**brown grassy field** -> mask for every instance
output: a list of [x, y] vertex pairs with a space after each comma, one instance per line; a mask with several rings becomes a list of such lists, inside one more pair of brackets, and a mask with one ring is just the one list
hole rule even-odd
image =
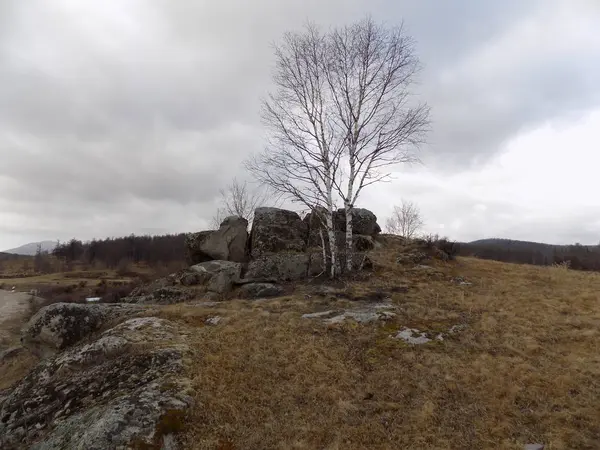
[[[398, 308], [396, 317], [390, 322], [361, 325], [351, 321], [332, 325], [300, 317], [304, 313], [351, 306], [353, 301], [307, 297], [302, 293], [265, 302], [230, 301], [216, 307], [181, 305], [167, 306], [161, 314], [188, 327], [194, 354], [187, 363], [196, 391], [195, 406], [185, 425], [184, 449], [520, 449], [527, 443], [544, 443], [547, 450], [600, 449], [600, 274], [462, 258], [450, 263], [435, 262], [435, 270], [400, 267], [394, 260], [395, 248], [387, 248], [376, 256], [377, 272], [369, 279], [345, 282], [345, 292], [354, 295], [376, 291], [389, 293]], [[413, 346], [390, 337], [404, 325], [424, 331], [443, 331], [456, 324], [466, 324], [466, 329], [439, 342]], [[216, 314], [224, 318], [217, 326], [205, 326], [205, 319]], [[459, 275], [473, 284], [459, 285], [449, 280]]]
[[[397, 241], [390, 240], [373, 255], [376, 270], [368, 277], [343, 280], [335, 285], [340, 297], [314, 295], [314, 285], [298, 286], [293, 295], [267, 301], [226, 301], [217, 305], [185, 304], [162, 307], [161, 316], [179, 322], [193, 350], [186, 364], [196, 392], [194, 407], [184, 424], [183, 448], [228, 450], [263, 449], [520, 449], [527, 443], [544, 443], [546, 450], [600, 449], [600, 274], [570, 271], [564, 268], [518, 265], [468, 258], [446, 263], [436, 260], [429, 269], [396, 264], [395, 258], [403, 249]], [[360, 325], [350, 320], [337, 324], [302, 318], [301, 314], [334, 309], [354, 308], [360, 303], [376, 302], [390, 296], [397, 315], [388, 321]], [[22, 289], [41, 286], [63, 288], [74, 285], [77, 296], [105, 280], [127, 281], [113, 272], [79, 271], [9, 281]], [[454, 325], [464, 325], [463, 331], [417, 347], [391, 337], [404, 326], [432, 333], [446, 332]], [[0, 390], [20, 379], [37, 361], [26, 351], [0, 367]], [[223, 319], [215, 326], [206, 325], [207, 318], [217, 315]], [[472, 284], [460, 285], [452, 280], [460, 276]]]

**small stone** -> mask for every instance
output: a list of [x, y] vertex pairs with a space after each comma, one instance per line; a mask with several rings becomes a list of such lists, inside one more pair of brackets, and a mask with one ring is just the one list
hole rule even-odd
[[404, 328], [394, 336], [396, 339], [400, 339], [410, 344], [415, 345], [419, 345], [426, 344], [432, 340], [425, 335], [427, 334], [416, 329]]
[[222, 317], [218, 316], [214, 316], [206, 319], [205, 323], [208, 325], [217, 325], [222, 319]]
[[461, 331], [465, 329], [468, 326], [465, 324], [455, 324], [457, 325], [453, 325], [448, 331], [448, 334], [453, 334]]
[[329, 316], [335, 313], [335, 311], [331, 310], [327, 310], [329, 311], [325, 311], [312, 313], [303, 314], [301, 318], [321, 318]]
[[524, 447], [525, 450], [543, 450], [545, 449], [545, 445], [543, 444], [526, 444]]

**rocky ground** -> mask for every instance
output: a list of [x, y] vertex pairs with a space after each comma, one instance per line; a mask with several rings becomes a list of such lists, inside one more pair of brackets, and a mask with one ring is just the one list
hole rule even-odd
[[[448, 251], [425, 241], [409, 243], [391, 236], [375, 236], [368, 254], [372, 266], [332, 282], [326, 278], [282, 276], [297, 268], [297, 256], [283, 258], [292, 268], [268, 267], [269, 277], [248, 277], [249, 262], [214, 260], [197, 262], [189, 269], [141, 287], [124, 304], [53, 304], [38, 311], [22, 329], [20, 346], [0, 356], [4, 384], [0, 386], [0, 449], [111, 449], [115, 448], [198, 449], [336, 448], [352, 449], [439, 448], [523, 449], [527, 444], [549, 449], [594, 448], [600, 440], [598, 332], [600, 276], [554, 268], [519, 266], [472, 259], [450, 260]], [[307, 251], [282, 253], [304, 255]]]

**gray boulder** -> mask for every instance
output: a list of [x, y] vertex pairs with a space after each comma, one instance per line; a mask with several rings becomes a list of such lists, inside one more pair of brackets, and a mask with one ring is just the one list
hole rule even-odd
[[149, 309], [140, 305], [122, 304], [94, 304], [56, 303], [43, 308], [35, 314], [23, 328], [21, 340], [22, 344], [33, 352], [41, 356], [47, 356], [74, 344], [90, 334], [123, 318], [139, 314]]
[[131, 319], [105, 332], [95, 341], [70, 348], [56, 357], [44, 360], [28, 375], [12, 389], [0, 404], [0, 449], [27, 448], [42, 450], [67, 449], [91, 450], [131, 448], [163, 448], [166, 442], [174, 443], [173, 433], [177, 431], [191, 403], [190, 379], [185, 378], [183, 360], [189, 349], [174, 323], [154, 317], [144, 317]]
[[194, 265], [189, 269], [210, 278], [208, 278], [207, 287], [208, 291], [215, 292], [221, 294], [229, 292], [233, 289], [233, 285], [239, 282], [241, 276], [242, 264], [236, 262], [228, 261], [215, 260]]
[[286, 252], [303, 252], [306, 247], [306, 242], [308, 235], [308, 226], [295, 212], [277, 208], [270, 208], [262, 207], [255, 210], [253, 223], [250, 240], [251, 240], [251, 255], [253, 259], [269, 253]]
[[187, 234], [185, 240], [185, 246], [187, 259], [190, 264], [195, 264], [207, 261], [214, 259], [209, 255], [205, 254], [202, 248], [203, 242], [216, 230], [206, 230], [201, 232], [191, 233]]
[[229, 216], [221, 224], [219, 230], [213, 231], [204, 235], [202, 239], [197, 240], [196, 244], [198, 251], [195, 253], [203, 256], [201, 257], [207, 257], [211, 260], [219, 260], [239, 262], [244, 262], [247, 260], [248, 222], [246, 219], [236, 216]]
[[249, 299], [262, 298], [277, 297], [283, 294], [284, 290], [281, 286], [271, 283], [250, 283], [242, 285], [239, 291], [239, 297]]
[[244, 279], [248, 281], [264, 282], [281, 281], [294, 281], [303, 279], [307, 277], [309, 265], [309, 254], [305, 253], [276, 253], [278, 254], [265, 255], [251, 261], [248, 266]]
[[[381, 228], [377, 223], [377, 218], [375, 214], [368, 209], [360, 208], [353, 208], [352, 229], [353, 234], [372, 236], [376, 235], [381, 232]], [[336, 231], [346, 232], [346, 223], [345, 210], [341, 207], [334, 215], [334, 224]]]
[[202, 273], [187, 269], [176, 275], [176, 279], [179, 284], [183, 286], [193, 286], [202, 285], [206, 284], [209, 280], [211, 275], [206, 272]]

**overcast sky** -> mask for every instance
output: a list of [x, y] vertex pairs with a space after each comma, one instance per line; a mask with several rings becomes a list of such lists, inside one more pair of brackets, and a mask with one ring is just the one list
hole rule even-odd
[[193, 231], [207, 228], [220, 190], [234, 175], [243, 176], [242, 159], [263, 147], [264, 133], [259, 121], [259, 101], [269, 91], [273, 43], [287, 30], [299, 29], [307, 18], [325, 27], [350, 23], [370, 12], [376, 20], [394, 24], [403, 21], [416, 42], [423, 67], [416, 93], [432, 107], [432, 131], [422, 152], [423, 167], [398, 168], [393, 182], [366, 189], [358, 205], [374, 210], [383, 225], [394, 204], [405, 198], [420, 204], [428, 230], [462, 240], [502, 237], [560, 243], [599, 243], [600, 229], [600, 3], [596, 0], [443, 1], [433, 0], [219, 0], [104, 0], [5, 0], [0, 2], [0, 250], [39, 240]]

